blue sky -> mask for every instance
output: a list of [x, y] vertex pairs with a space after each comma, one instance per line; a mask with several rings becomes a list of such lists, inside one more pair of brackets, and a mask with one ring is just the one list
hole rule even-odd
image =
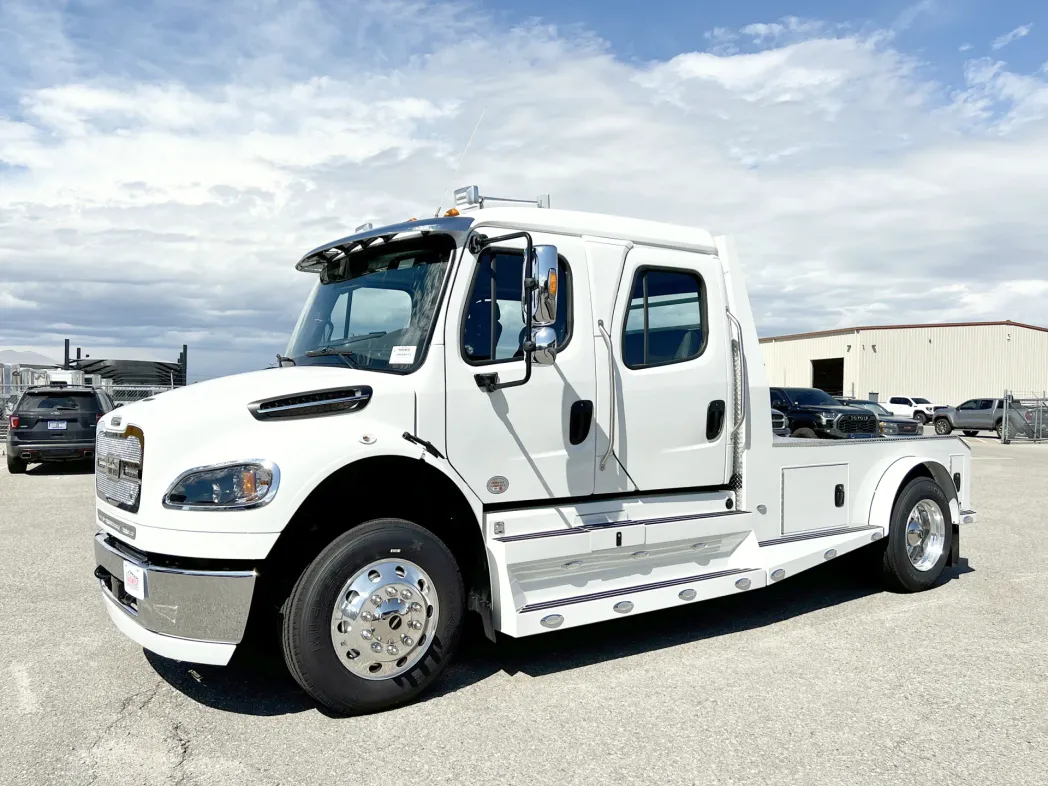
[[666, 2], [435, 2], [430, 0], [161, 2], [6, 0], [0, 6], [0, 346], [57, 352], [66, 335], [92, 353], [171, 359], [188, 342], [196, 378], [264, 366], [285, 343], [310, 281], [291, 267], [299, 254], [365, 221], [392, 221], [433, 208], [482, 109], [489, 110], [459, 179], [506, 193], [553, 192], [555, 205], [695, 224], [738, 237], [762, 334], [870, 323], [1001, 318], [1045, 322], [1048, 180], [1048, 6], [1027, 2]]

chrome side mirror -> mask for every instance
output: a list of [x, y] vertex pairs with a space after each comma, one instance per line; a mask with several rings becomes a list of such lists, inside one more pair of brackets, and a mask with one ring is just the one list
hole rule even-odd
[[541, 366], [548, 366], [554, 364], [556, 356], [557, 340], [557, 334], [554, 328], [546, 326], [533, 329], [532, 340], [534, 347], [532, 351], [532, 358], [535, 363]]
[[533, 251], [532, 275], [537, 283], [531, 294], [532, 319], [534, 327], [545, 327], [555, 324], [557, 313], [557, 301], [559, 285], [558, 253], [556, 246], [550, 245], [536, 245]]

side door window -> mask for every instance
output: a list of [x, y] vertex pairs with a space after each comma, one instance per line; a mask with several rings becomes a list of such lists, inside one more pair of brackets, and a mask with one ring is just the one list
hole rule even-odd
[[688, 361], [702, 354], [705, 347], [706, 330], [703, 286], [699, 276], [689, 271], [641, 268], [635, 272], [630, 298], [629, 309], [624, 327], [622, 352], [624, 364], [632, 370]]
[[907, 399], [902, 397], [892, 397], [889, 402], [896, 405], [908, 406], [912, 406], [911, 402]]
[[978, 400], [971, 400], [963, 403], [958, 407], [958, 411], [964, 411], [973, 410], [977, 408]]
[[[462, 338], [462, 354], [471, 366], [510, 361], [524, 358], [525, 321], [522, 306], [523, 282], [523, 253], [515, 250], [491, 249], [483, 254], [478, 263], [467, 303]], [[558, 337], [558, 353], [565, 348], [571, 338], [572, 288], [570, 268], [562, 257], [558, 264], [560, 288], [557, 305], [557, 317], [553, 327]]]

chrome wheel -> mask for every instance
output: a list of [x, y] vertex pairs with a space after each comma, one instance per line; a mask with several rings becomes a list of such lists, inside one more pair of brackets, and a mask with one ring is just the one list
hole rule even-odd
[[913, 567], [919, 571], [927, 571], [933, 568], [943, 553], [946, 537], [946, 526], [942, 510], [936, 502], [926, 499], [918, 502], [910, 512], [905, 525], [905, 542], [907, 555]]
[[418, 565], [406, 560], [381, 560], [368, 565], [356, 573], [342, 588], [331, 616], [331, 642], [342, 664], [355, 675], [368, 680], [384, 680], [398, 676], [408, 671], [421, 659], [428, 649], [439, 620], [439, 598], [430, 578]]
[[950, 433], [951, 429], [949, 422], [945, 419], [940, 419], [935, 422], [935, 432], [939, 435], [946, 435]]

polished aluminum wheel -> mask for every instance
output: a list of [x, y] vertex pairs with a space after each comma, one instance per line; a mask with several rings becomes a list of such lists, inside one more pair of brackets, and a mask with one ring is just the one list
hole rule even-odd
[[406, 560], [381, 560], [368, 565], [356, 573], [342, 588], [331, 616], [331, 636], [332, 644], [344, 666], [357, 676], [371, 680], [389, 679], [409, 671], [423, 656], [429, 647], [439, 619], [439, 598], [430, 578], [418, 565]]
[[928, 499], [918, 502], [910, 512], [905, 527], [905, 540], [907, 555], [912, 565], [919, 571], [927, 571], [932, 569], [942, 555], [946, 538], [946, 523], [941, 509], [937, 503]]

